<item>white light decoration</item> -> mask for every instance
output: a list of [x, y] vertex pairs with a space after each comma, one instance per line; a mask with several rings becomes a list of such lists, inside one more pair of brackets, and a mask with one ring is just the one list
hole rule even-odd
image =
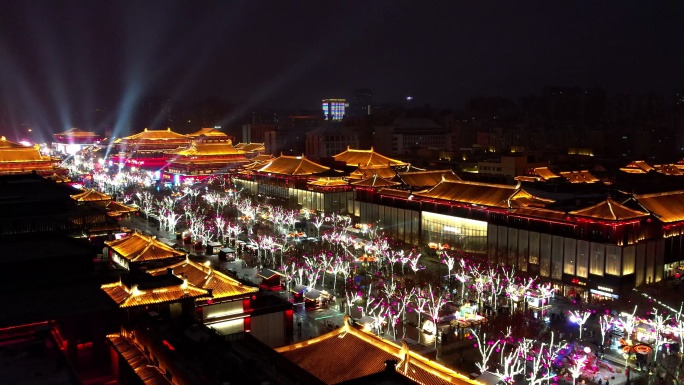
[[581, 313], [578, 311], [569, 311], [570, 315], [570, 318], [571, 322], [574, 322], [578, 324], [579, 328], [579, 341], [580, 339], [581, 341], [582, 337], [583, 326], [586, 322], [591, 313], [590, 311], [585, 311]]

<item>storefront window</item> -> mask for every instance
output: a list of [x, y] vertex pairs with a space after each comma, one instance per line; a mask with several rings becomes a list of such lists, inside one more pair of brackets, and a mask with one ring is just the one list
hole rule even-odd
[[589, 248], [589, 242], [585, 241], [577, 241], [577, 251], [576, 256], [577, 260], [576, 267], [576, 275], [579, 277], [588, 278], [588, 265], [590, 249]]
[[611, 245], [606, 248], [605, 273], [610, 275], [621, 276], [621, 253], [622, 249], [618, 246]]
[[603, 276], [604, 274], [605, 247], [605, 245], [592, 242], [590, 248], [591, 248], [590, 267], [590, 272], [591, 274]]
[[423, 212], [422, 218], [423, 234], [423, 241], [427, 243], [436, 243], [447, 244], [453, 247], [461, 248], [465, 252], [483, 252], [486, 250], [487, 234], [487, 222], [428, 212]]

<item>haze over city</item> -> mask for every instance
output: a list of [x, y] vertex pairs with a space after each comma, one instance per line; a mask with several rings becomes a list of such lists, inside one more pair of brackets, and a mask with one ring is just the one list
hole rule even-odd
[[341, 3], [260, 1], [201, 2], [187, 1], [101, 2], [79, 1], [21, 2], [2, 2], [0, 10], [0, 119], [6, 132], [21, 124], [49, 133], [62, 131], [73, 126], [92, 127], [121, 125], [143, 99], [158, 95], [176, 102], [192, 103], [211, 96], [225, 100], [233, 106], [226, 123], [260, 107], [315, 109], [324, 97], [348, 97], [356, 86], [371, 88], [376, 102], [397, 103], [412, 97], [412, 104], [459, 110], [467, 99], [479, 95], [517, 98], [538, 92], [544, 86], [601, 86], [610, 93], [658, 93], [670, 98], [684, 85], [684, 35], [681, 28], [684, 12], [683, 3], [646, 1], [542, 3], [522, 2], [440, 2], [346, 1]]

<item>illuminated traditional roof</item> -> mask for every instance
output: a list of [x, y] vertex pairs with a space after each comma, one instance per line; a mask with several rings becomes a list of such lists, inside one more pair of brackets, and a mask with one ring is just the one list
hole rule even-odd
[[511, 197], [516, 191], [516, 187], [514, 186], [462, 181], [448, 181], [444, 180], [432, 188], [424, 191], [414, 192], [414, 196], [423, 198], [444, 200], [493, 207], [509, 208], [508, 202]]
[[219, 129], [208, 127], [210, 128], [202, 128], [199, 130], [195, 132], [188, 134], [188, 136], [193, 137], [200, 137], [202, 136], [216, 138], [228, 138], [228, 135], [223, 132], [218, 130]]
[[410, 351], [406, 342], [400, 347], [372, 334], [361, 331], [351, 327], [345, 319], [344, 325], [338, 329], [309, 340], [274, 349], [280, 354], [327, 384], [335, 384], [383, 371], [387, 360], [399, 360], [396, 369], [399, 373], [421, 384], [483, 384], [470, 379], [466, 376]]
[[376, 174], [370, 177], [357, 181], [351, 182], [352, 185], [366, 187], [382, 187], [395, 186], [401, 183], [388, 180], [381, 177]]
[[71, 181], [70, 178], [66, 177], [66, 176], [55, 173], [51, 174], [53, 175], [47, 176], [45, 178], [53, 181], [57, 183], [67, 183]]
[[436, 185], [444, 179], [447, 180], [462, 180], [451, 170], [427, 170], [423, 171], [403, 172], [396, 174], [402, 182], [407, 185], [415, 188], [424, 187], [432, 187]]
[[360, 166], [354, 171], [350, 173], [349, 178], [352, 179], [362, 179], [370, 177], [377, 175], [383, 178], [390, 179], [397, 175], [397, 172], [392, 167], [384, 165], [386, 166]]
[[333, 156], [335, 160], [343, 162], [349, 166], [397, 166], [406, 165], [406, 163], [395, 159], [390, 158], [375, 152], [371, 146], [371, 150], [359, 150], [347, 148], [347, 150], [339, 154]]
[[531, 194], [523, 189], [518, 189], [510, 198], [511, 206], [524, 207], [532, 206], [535, 207], [544, 207], [549, 204], [555, 202], [554, 200], [541, 198], [532, 194]]
[[133, 285], [130, 288], [120, 281], [114, 283], [102, 285], [101, 288], [120, 308], [125, 308], [173, 302], [188, 298], [193, 298], [210, 297], [207, 290], [198, 288], [188, 283], [185, 279], [182, 283], [174, 285], [164, 286], [146, 289], [140, 289], [138, 285]]
[[71, 195], [71, 198], [77, 201], [82, 202], [88, 202], [103, 201], [112, 200], [112, 197], [106, 194], [100, 192], [92, 188], [84, 191], [78, 194]]
[[131, 262], [138, 262], [168, 259], [166, 258], [182, 257], [186, 255], [185, 253], [177, 250], [157, 240], [154, 236], [148, 237], [136, 232], [128, 236], [117, 240], [105, 241], [105, 244], [122, 257]]
[[265, 147], [264, 143], [239, 143], [235, 145], [235, 148], [240, 149], [248, 153], [265, 151]]
[[555, 178], [559, 178], [559, 175], [558, 175], [554, 173], [547, 167], [538, 167], [534, 169], [534, 173], [540, 177], [544, 180], [554, 179]]
[[658, 217], [660, 221], [668, 223], [684, 221], [684, 190], [670, 192], [636, 195], [632, 196], [644, 209], [652, 213]]
[[106, 209], [108, 212], [107, 214], [110, 216], [119, 216], [125, 213], [129, 213], [139, 211], [139, 208], [125, 205], [121, 203], [112, 200], [111, 202], [107, 204]]
[[227, 276], [215, 270], [208, 266], [191, 261], [186, 256], [186, 260], [159, 269], [147, 270], [148, 273], [154, 276], [167, 274], [167, 269], [171, 268], [174, 275], [187, 279], [189, 283], [196, 287], [204, 289], [212, 289], [212, 298], [217, 299], [251, 294], [259, 291], [258, 288], [244, 285], [238, 281]]
[[19, 143], [12, 142], [8, 140], [3, 136], [0, 139], [0, 163], [11, 163], [34, 162], [42, 162], [51, 163], [52, 159], [48, 156], [41, 155], [39, 145], [31, 146], [25, 146]]
[[187, 147], [169, 151], [169, 153], [174, 155], [191, 157], [192, 156], [210, 156], [233, 155], [244, 155], [245, 151], [235, 148], [230, 140], [223, 142], [193, 142]]
[[142, 132], [126, 137], [117, 139], [114, 143], [119, 143], [123, 141], [144, 140], [187, 140], [190, 138], [188, 136], [174, 132], [169, 128], [165, 130], [149, 130], [146, 128]]
[[648, 213], [629, 208], [609, 198], [608, 199], [592, 206], [579, 210], [571, 211], [570, 214], [580, 216], [593, 218], [603, 220], [617, 221], [622, 220], [626, 220], [645, 217], [649, 215]]
[[99, 137], [99, 135], [91, 131], [87, 131], [81, 130], [77, 128], [73, 128], [61, 133], [53, 134], [56, 136], [63, 136], [75, 138], [90, 138]]
[[323, 166], [310, 160], [303, 156], [288, 156], [282, 155], [257, 170], [260, 172], [288, 175], [308, 175], [317, 174], [329, 170], [329, 167]]
[[0, 139], [0, 150], [3, 150], [9, 148], [20, 148], [18, 149], [27, 148], [34, 148], [32, 147], [26, 146], [22, 144], [14, 142], [7, 140], [5, 136], [1, 136]]
[[567, 221], [567, 214], [562, 211], [552, 210], [543, 208], [535, 207], [527, 206], [529, 207], [523, 207], [517, 208], [513, 210], [512, 214], [527, 217], [534, 217], [548, 220], [563, 221], [563, 222]]
[[107, 336], [113, 347], [121, 356], [145, 385], [170, 385], [173, 383], [166, 378], [164, 373], [162, 373], [158, 367], [153, 364], [147, 356], [133, 341], [126, 337], [117, 334]]
[[677, 176], [684, 175], [684, 173], [682, 170], [682, 165], [666, 164], [662, 165], [656, 165], [654, 166], [658, 172], [667, 175], [673, 175]]
[[412, 192], [407, 190], [400, 190], [389, 188], [382, 188], [377, 191], [378, 194], [386, 196], [399, 197], [397, 198], [409, 199], [412, 194]]
[[600, 180], [594, 176], [587, 170], [583, 170], [581, 171], [576, 171], [560, 172], [560, 175], [565, 178], [571, 183], [594, 183]]
[[317, 186], [330, 187], [344, 186], [348, 186], [349, 184], [348, 182], [344, 180], [339, 178], [334, 178], [324, 177], [308, 182], [309, 185]]
[[633, 161], [624, 167], [619, 170], [628, 173], [643, 174], [655, 170], [652, 166], [648, 165], [645, 161]]
[[271, 160], [275, 158], [271, 155], [269, 154], [260, 154], [258, 155], [253, 157], [249, 159], [253, 161], [259, 161], [263, 162]]

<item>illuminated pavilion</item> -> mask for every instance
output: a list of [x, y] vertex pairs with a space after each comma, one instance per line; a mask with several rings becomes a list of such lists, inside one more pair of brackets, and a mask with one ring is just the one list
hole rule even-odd
[[149, 130], [146, 128], [142, 132], [122, 138], [116, 139], [112, 145], [113, 149], [107, 160], [112, 165], [120, 165], [123, 167], [133, 167], [142, 168], [150, 170], [159, 170], [166, 166], [168, 161], [167, 151], [176, 149], [180, 147], [187, 147], [190, 143], [192, 139], [190, 136], [177, 133], [173, 131], [169, 128], [165, 130]]
[[282, 155], [269, 160], [258, 168], [254, 167], [236, 174], [233, 180], [238, 188], [242, 188], [255, 195], [260, 194], [268, 198], [286, 201], [288, 205], [319, 211], [347, 211], [347, 201], [353, 198], [353, 193], [349, 188], [338, 185], [333, 188], [326, 189], [322, 184], [321, 178], [330, 177], [340, 179], [344, 174], [310, 160], [303, 156], [290, 156]]
[[342, 327], [312, 339], [275, 349], [283, 356], [327, 384], [336, 384], [354, 379], [371, 375], [385, 370], [385, 362], [390, 361], [398, 361], [395, 368], [398, 373], [420, 384], [468, 384], [483, 385], [479, 382], [470, 379], [466, 376], [411, 351], [404, 341], [400, 347], [371, 333], [357, 329], [349, 324], [349, 318], [345, 316], [345, 321]]
[[60, 170], [59, 166], [60, 160], [41, 154], [39, 146], [25, 146], [19, 143], [11, 142], [3, 136], [0, 139], [0, 174], [14, 174], [34, 172], [43, 176], [49, 176], [56, 173], [61, 174], [65, 170]]
[[166, 152], [169, 158], [167, 167], [161, 176], [163, 181], [175, 185], [190, 184], [215, 175], [228, 174], [235, 173], [250, 161], [245, 158], [245, 151], [237, 149], [233, 146], [231, 140], [227, 139], [219, 141], [208, 141], [198, 142], [192, 141], [189, 146], [173, 150]]
[[407, 163], [394, 159], [390, 158], [378, 153], [372, 148], [369, 150], [358, 150], [349, 148], [341, 153], [333, 156], [334, 160], [337, 162], [344, 162], [345, 165], [350, 166], [362, 166], [366, 167], [381, 166], [405, 166]]
[[130, 270], [135, 265], [143, 265], [153, 267], [172, 263], [185, 258], [187, 254], [175, 249], [158, 240], [153, 236], [146, 236], [138, 232], [133, 232], [132, 234], [123, 238], [105, 242], [110, 259], [117, 264], [125, 269]]
[[52, 151], [63, 154], [74, 155], [85, 147], [99, 144], [103, 138], [94, 132], [90, 131], [81, 130], [77, 128], [72, 128], [64, 132], [54, 134], [54, 142], [52, 142]]

